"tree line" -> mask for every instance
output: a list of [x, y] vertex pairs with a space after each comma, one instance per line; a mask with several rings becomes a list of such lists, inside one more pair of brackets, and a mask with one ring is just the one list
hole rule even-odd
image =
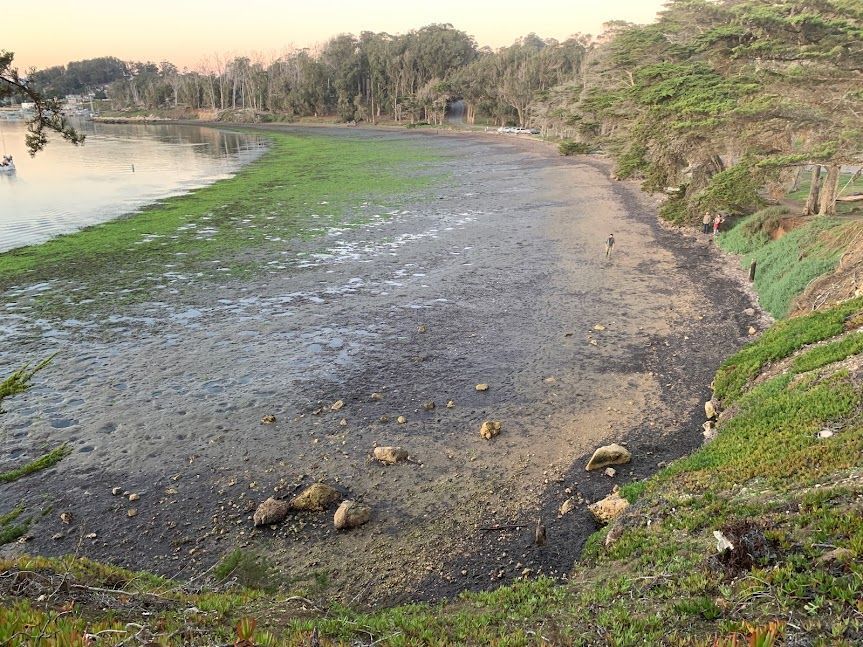
[[368, 32], [335, 36], [315, 51], [302, 48], [269, 61], [247, 57], [213, 57], [193, 70], [180, 70], [169, 62], [126, 63], [113, 58], [93, 59], [35, 73], [32, 84], [52, 96], [83, 87], [105, 87], [115, 109], [180, 107], [236, 114], [240, 120], [325, 116], [351, 121], [441, 124], [453, 100], [464, 101], [466, 123], [539, 127], [544, 135], [569, 140], [569, 150], [604, 149], [615, 158], [618, 178], [640, 178], [647, 190], [670, 193], [662, 214], [674, 221], [694, 220], [705, 211], [747, 212], [768, 196], [781, 197], [806, 172], [811, 175], [807, 213], [834, 213], [841, 166], [863, 164], [863, 7], [858, 0], [669, 0], [654, 23], [642, 26], [613, 20], [597, 38], [578, 35], [561, 42], [530, 34], [503, 48], [478, 47], [472, 37], [448, 24], [435, 24], [400, 35]]

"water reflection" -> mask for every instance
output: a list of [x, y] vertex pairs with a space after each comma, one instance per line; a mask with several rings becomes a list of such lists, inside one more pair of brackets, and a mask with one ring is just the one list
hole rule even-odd
[[212, 128], [182, 125], [110, 124], [86, 122], [79, 126], [88, 135], [84, 145], [76, 147], [54, 138], [45, 150], [31, 159], [25, 149], [26, 125], [22, 122], [1, 121], [0, 126], [0, 148], [14, 156], [17, 170], [14, 174], [0, 173], [0, 251], [35, 243], [131, 212], [155, 200], [185, 192], [231, 175], [241, 166], [259, 156], [264, 150], [265, 140], [253, 135], [223, 131]]

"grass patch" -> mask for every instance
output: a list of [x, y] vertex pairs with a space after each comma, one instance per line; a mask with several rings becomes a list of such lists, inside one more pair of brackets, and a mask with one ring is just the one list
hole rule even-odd
[[23, 477], [54, 466], [72, 451], [64, 444], [41, 456], [33, 461], [18, 468], [0, 473], [0, 483], [10, 483]]
[[273, 574], [272, 569], [264, 558], [258, 554], [237, 548], [226, 555], [213, 570], [214, 577], [221, 582], [232, 580], [247, 588], [266, 590], [272, 590], [276, 588], [273, 582]]
[[26, 533], [29, 526], [29, 522], [15, 523], [25, 509], [20, 505], [9, 512], [0, 516], [0, 546], [14, 541]]
[[811, 281], [835, 269], [840, 257], [843, 238], [838, 228], [848, 226], [837, 219], [816, 217], [774, 241], [768, 235], [777, 225], [783, 208], [766, 208], [737, 222], [733, 228], [719, 236], [718, 243], [724, 250], [744, 255], [740, 262], [747, 268], [754, 259], [757, 263], [757, 272], [754, 286], [759, 295], [762, 306], [777, 318], [786, 317], [795, 299]]
[[723, 362], [718, 371], [714, 381], [715, 396], [727, 406], [740, 397], [748, 383], [759, 374], [764, 367], [770, 363], [786, 357], [804, 346], [818, 342], [840, 334], [844, 331], [846, 321], [863, 309], [863, 298], [858, 298], [832, 309], [813, 313], [809, 315], [777, 323], [763, 334], [758, 340]]
[[4, 399], [24, 392], [29, 388], [33, 377], [36, 373], [46, 367], [54, 357], [52, 356], [40, 362], [31, 368], [29, 364], [14, 372], [0, 384], [0, 414], [6, 413], [2, 408], [2, 403]]

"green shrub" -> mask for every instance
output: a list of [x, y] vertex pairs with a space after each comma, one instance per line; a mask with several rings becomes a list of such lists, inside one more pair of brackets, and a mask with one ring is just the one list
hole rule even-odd
[[687, 208], [687, 202], [685, 196], [685, 190], [676, 195], [670, 196], [660, 208], [659, 213], [663, 219], [673, 224], [682, 225], [686, 223], [690, 220]]
[[561, 155], [566, 156], [581, 154], [587, 154], [591, 153], [593, 149], [591, 145], [585, 142], [580, 142], [569, 140], [565, 140], [559, 143], [558, 148]]

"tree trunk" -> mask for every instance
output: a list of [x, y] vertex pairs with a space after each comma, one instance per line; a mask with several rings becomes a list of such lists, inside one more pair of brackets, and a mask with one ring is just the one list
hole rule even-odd
[[804, 215], [813, 215], [818, 213], [820, 187], [821, 179], [821, 165], [814, 165], [811, 175], [809, 192], [804, 211]]
[[840, 176], [840, 165], [835, 164], [828, 166], [827, 174], [824, 180], [821, 192], [819, 213], [823, 215], [836, 215], [836, 201]]

